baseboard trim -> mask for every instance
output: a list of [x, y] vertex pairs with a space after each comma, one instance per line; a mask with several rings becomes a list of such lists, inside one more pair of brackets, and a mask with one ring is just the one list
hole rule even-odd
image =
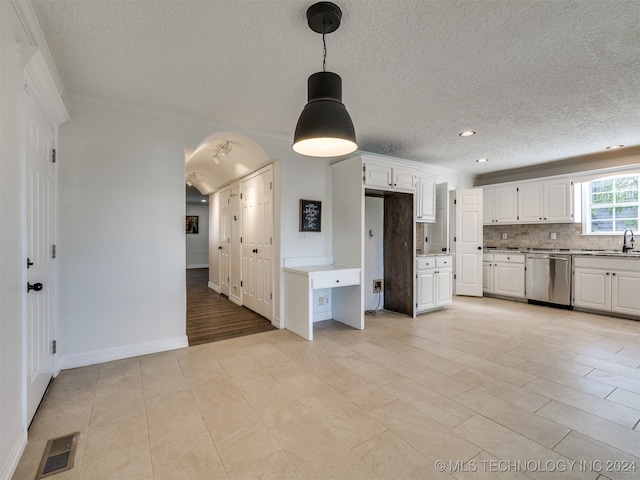
[[186, 335], [178, 337], [161, 340], [123, 346], [83, 353], [61, 356], [58, 363], [60, 370], [85, 366], [116, 360], [161, 352], [188, 347], [188, 339]]
[[236, 296], [230, 295], [229, 296], [229, 300], [236, 304], [237, 305], [242, 306], [242, 302], [240, 298]]
[[21, 457], [24, 452], [27, 445], [27, 434], [25, 430], [21, 430], [5, 462], [0, 471], [0, 479], [5, 480], [11, 479], [17, 468]]
[[208, 288], [211, 289], [217, 293], [221, 293], [221, 290], [220, 286], [216, 285], [213, 283], [209, 281], [208, 284]]
[[187, 264], [186, 269], [194, 269], [205, 268], [209, 268], [209, 264], [198, 264], [194, 265], [188, 265]]

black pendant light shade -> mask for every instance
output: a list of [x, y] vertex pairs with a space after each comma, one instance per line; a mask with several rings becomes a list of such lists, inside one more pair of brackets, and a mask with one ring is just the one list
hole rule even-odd
[[308, 103], [304, 108], [296, 127], [294, 138], [293, 150], [300, 154], [317, 157], [330, 157], [344, 155], [351, 153], [357, 149], [355, 130], [351, 119], [342, 101], [341, 87], [342, 83], [340, 75], [330, 72], [319, 72], [310, 76], [308, 80]]
[[[308, 80], [308, 102], [300, 116], [296, 127], [292, 149], [296, 152], [304, 155], [316, 157], [331, 157], [344, 155], [354, 152], [357, 148], [355, 130], [351, 119], [342, 101], [342, 81], [340, 76], [331, 72], [323, 71], [311, 75]], [[342, 13], [338, 6], [330, 2], [318, 2], [307, 9], [307, 18], [309, 26], [312, 30], [323, 35], [323, 43], [325, 34], [336, 31], [340, 24]], [[324, 53], [326, 62], [326, 47]]]

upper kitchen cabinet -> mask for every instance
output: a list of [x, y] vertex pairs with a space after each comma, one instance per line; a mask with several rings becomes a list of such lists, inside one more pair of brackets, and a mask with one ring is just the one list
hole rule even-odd
[[484, 224], [492, 225], [499, 224], [508, 224], [557, 223], [574, 222], [573, 182], [570, 178], [559, 178], [554, 179], [494, 185], [483, 187], [484, 199]]
[[573, 222], [572, 190], [573, 182], [568, 178], [559, 178], [553, 180], [530, 182], [520, 184], [518, 188], [518, 219], [520, 223], [550, 223]]
[[498, 186], [483, 187], [483, 223], [491, 225], [500, 224], [510, 224], [517, 223], [517, 207], [518, 193], [516, 185], [502, 185]]
[[544, 221], [557, 223], [564, 222], [574, 222], [573, 188], [574, 184], [572, 180], [568, 178], [560, 178], [555, 180], [548, 180], [543, 183], [544, 188], [543, 205]]
[[398, 167], [389, 162], [381, 161], [373, 161], [366, 159], [363, 163], [363, 177], [365, 187], [377, 189], [411, 193], [415, 193], [415, 171], [407, 167]]
[[436, 221], [436, 177], [420, 173], [416, 173], [416, 222], [432, 223]]

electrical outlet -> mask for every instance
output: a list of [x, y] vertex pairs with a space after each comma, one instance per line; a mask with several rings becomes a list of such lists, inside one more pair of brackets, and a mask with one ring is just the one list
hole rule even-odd
[[381, 279], [376, 279], [374, 280], [373, 281], [373, 293], [378, 293], [383, 291], [383, 280]]
[[320, 296], [318, 300], [318, 305], [320, 306], [324, 305], [324, 297], [322, 296]]
[[557, 238], [557, 233], [555, 232], [551, 232], [550, 235], [550, 239], [552, 240], [556, 240]]
[[509, 235], [505, 232], [503, 232], [502, 235], [502, 240], [507, 240], [508, 236]]

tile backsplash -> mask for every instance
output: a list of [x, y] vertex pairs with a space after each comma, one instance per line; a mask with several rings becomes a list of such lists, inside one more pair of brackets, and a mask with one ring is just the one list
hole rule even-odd
[[[582, 226], [578, 223], [559, 223], [555, 224], [527, 224], [505, 225], [485, 225], [483, 230], [485, 247], [553, 248], [564, 248], [576, 250], [590, 249], [601, 250], [616, 250], [622, 248], [623, 240], [621, 236], [605, 235], [582, 235]], [[428, 232], [428, 227], [422, 223], [416, 223], [416, 250], [420, 253], [425, 247], [425, 236]], [[556, 233], [556, 240], [550, 239], [551, 233]], [[502, 233], [507, 233], [507, 240], [502, 239]]]
[[[578, 223], [560, 223], [556, 224], [527, 224], [505, 225], [485, 225], [483, 232], [485, 247], [509, 247], [532, 248], [563, 248], [579, 250], [584, 249], [610, 250], [621, 249], [623, 241], [622, 236], [604, 235], [582, 235], [582, 226]], [[507, 233], [507, 240], [502, 239], [502, 233]], [[551, 239], [551, 233], [556, 233], [556, 240]]]

